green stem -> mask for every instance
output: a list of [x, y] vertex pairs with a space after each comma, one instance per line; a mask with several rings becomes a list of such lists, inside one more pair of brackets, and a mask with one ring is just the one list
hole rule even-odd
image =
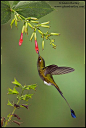
[[14, 109], [12, 113], [12, 115], [11, 113], [9, 117], [7, 121], [6, 119], [5, 125], [2, 127], [6, 127], [7, 126], [9, 121], [11, 120], [14, 113], [16, 109], [16, 107], [14, 107]]
[[[19, 14], [20, 17], [24, 20], [25, 20], [28, 19], [23, 16]], [[15, 10], [11, 9], [10, 9], [13, 13], [17, 13], [18, 14]], [[30, 22], [34, 27], [35, 25], [34, 24]], [[29, 18], [30, 18], [30, 17], [29, 16]]]
[[[15, 10], [11, 9], [10, 9], [13, 13], [17, 13], [18, 14]], [[26, 18], [19, 14], [22, 19], [25, 20]]]
[[[9, 121], [11, 120], [14, 113], [16, 109], [16, 107], [14, 107], [12, 114], [11, 113], [8, 119], [8, 121], [7, 119], [3, 127], [6, 127], [7, 126]], [[19, 104], [20, 100], [20, 98], [17, 102], [17, 106]], [[22, 88], [21, 97], [22, 95], [24, 90]]]

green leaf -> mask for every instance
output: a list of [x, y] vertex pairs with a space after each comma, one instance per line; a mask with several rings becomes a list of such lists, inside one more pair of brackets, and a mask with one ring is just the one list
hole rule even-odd
[[21, 100], [23, 100], [28, 101], [28, 100], [30, 97], [31, 99], [33, 94], [26, 94], [21, 96]]
[[8, 91], [7, 95], [8, 94], [19, 94], [19, 93], [15, 88], [14, 86], [13, 90], [9, 88]]
[[25, 17], [25, 18], [29, 17], [33, 17], [40, 18], [48, 14], [54, 10], [54, 8], [52, 8], [49, 4], [44, 1], [21, 1], [17, 3], [18, 4], [14, 6], [13, 9], [21, 15]]
[[23, 86], [23, 90], [30, 90], [31, 89], [36, 90], [35, 87], [36, 89], [36, 84], [32, 84], [34, 85], [25, 85]]
[[27, 88], [25, 89], [29, 90], [31, 89], [35, 90], [36, 86], [36, 84], [32, 84], [34, 85], [27, 85]]
[[12, 8], [16, 6], [14, 5], [16, 5], [20, 2], [18, 1], [13, 1], [12, 5], [14, 6]]
[[23, 89], [24, 91], [27, 87], [25, 84], [23, 87]]
[[9, 99], [7, 105], [12, 106], [13, 106], [11, 102], [10, 103]]
[[21, 96], [18, 95], [17, 98], [17, 100], [21, 100]]
[[11, 14], [9, 1], [1, 1], [1, 24], [4, 24], [8, 22], [11, 18]]
[[14, 77], [14, 81], [11, 83], [16, 84], [17, 87], [21, 87], [22, 86]]

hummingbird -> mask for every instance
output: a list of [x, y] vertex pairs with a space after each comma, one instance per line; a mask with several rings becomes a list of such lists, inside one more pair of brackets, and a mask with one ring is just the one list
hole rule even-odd
[[38, 55], [37, 68], [39, 75], [44, 82], [44, 84], [48, 85], [52, 85], [57, 89], [60, 94], [64, 99], [68, 105], [70, 109], [71, 113], [71, 116], [74, 118], [76, 118], [75, 112], [72, 110], [69, 104], [63, 95], [62, 91], [60, 89], [56, 83], [55, 82], [52, 75], [59, 75], [69, 73], [74, 71], [74, 69], [70, 67], [57, 67], [59, 66], [52, 64], [54, 65], [50, 65], [45, 67], [45, 61], [44, 60], [40, 55], [38, 51]]

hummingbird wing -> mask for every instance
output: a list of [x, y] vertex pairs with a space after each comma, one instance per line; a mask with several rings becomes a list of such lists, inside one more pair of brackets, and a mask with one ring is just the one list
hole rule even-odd
[[46, 67], [45, 68], [45, 74], [44, 72], [45, 76], [48, 74], [55, 75], [59, 75], [69, 73], [74, 71], [74, 69], [70, 67], [59, 67], [56, 65], [50, 65]]

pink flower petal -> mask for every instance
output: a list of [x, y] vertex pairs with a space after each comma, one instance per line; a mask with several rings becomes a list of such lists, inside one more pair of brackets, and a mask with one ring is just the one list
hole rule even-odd
[[35, 48], [37, 55], [39, 51], [39, 48]]
[[19, 46], [21, 46], [23, 41], [21, 38], [19, 41]]
[[35, 48], [37, 55], [39, 51], [37, 40], [35, 40]]
[[19, 46], [23, 45], [21, 44], [23, 43], [19, 42]]
[[23, 34], [22, 32], [20, 38], [19, 42], [19, 46], [21, 46], [23, 41]]
[[38, 44], [36, 39], [35, 42], [35, 47], [38, 47]]

